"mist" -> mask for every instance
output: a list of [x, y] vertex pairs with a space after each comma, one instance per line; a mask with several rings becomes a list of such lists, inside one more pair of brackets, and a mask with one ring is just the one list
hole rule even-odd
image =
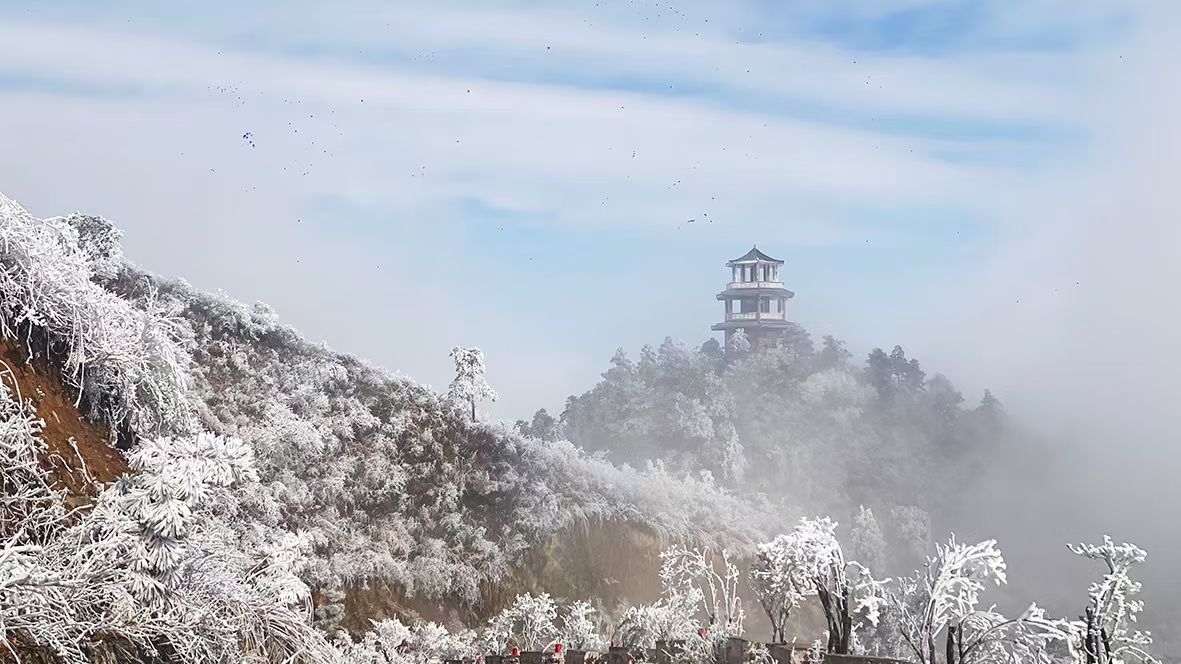
[[[985, 271], [971, 279], [951, 283], [934, 295], [929, 334], [919, 333], [916, 339], [948, 373], [994, 387], [1014, 417], [1050, 449], [1044, 463], [1032, 469], [992, 464], [977, 483], [978, 509], [965, 517], [965, 527], [998, 538], [1013, 563], [1014, 576], [1044, 596], [1059, 597], [1069, 578], [1077, 587], [1079, 567], [1065, 562], [1061, 543], [1092, 538], [1101, 533], [1141, 544], [1150, 552], [1144, 571], [1153, 624], [1171, 628], [1181, 613], [1181, 575], [1173, 563], [1181, 553], [1181, 529], [1176, 527], [1175, 509], [1181, 502], [1181, 447], [1176, 401], [1181, 392], [1181, 357], [1173, 350], [1181, 312], [1176, 302], [1181, 275], [1181, 227], [1177, 219], [1176, 173], [1181, 172], [1181, 134], [1175, 121], [1181, 111], [1176, 72], [1160, 65], [1178, 60], [1175, 4], [1157, 3], [1132, 47], [1122, 46], [1098, 57], [1086, 74], [1088, 94], [1081, 109], [1093, 137], [1076, 160], [1061, 164], [1052, 177], [997, 195], [996, 215], [1005, 223], [1005, 239]], [[1157, 634], [1171, 641], [1168, 628]]]

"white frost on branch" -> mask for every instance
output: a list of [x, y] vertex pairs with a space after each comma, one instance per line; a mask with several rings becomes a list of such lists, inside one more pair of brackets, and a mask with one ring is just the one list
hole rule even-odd
[[483, 352], [478, 348], [457, 346], [452, 349], [450, 355], [455, 364], [456, 375], [449, 387], [447, 397], [454, 402], [470, 407], [472, 419], [476, 418], [476, 403], [486, 400], [496, 401], [497, 394], [488, 383], [485, 376], [486, 372]]
[[743, 355], [749, 353], [752, 347], [749, 338], [744, 329], [739, 328], [732, 331], [727, 350], [738, 355]]
[[484, 630], [482, 639], [484, 647], [491, 653], [502, 653], [514, 647], [524, 650], [540, 650], [556, 642], [559, 632], [556, 622], [558, 617], [557, 606], [548, 593], [542, 593], [536, 596], [529, 593], [516, 596], [514, 603], [490, 620]]
[[344, 661], [350, 664], [438, 664], [449, 659], [461, 659], [472, 660], [482, 654], [476, 644], [476, 635], [470, 630], [451, 633], [441, 625], [431, 622], [419, 622], [409, 627], [394, 617], [378, 621], [372, 621], [372, 627], [357, 643], [342, 633], [339, 645]]
[[936, 554], [928, 559], [924, 568], [912, 576], [899, 579], [897, 592], [892, 597], [898, 613], [904, 638], [909, 648], [921, 664], [935, 664], [937, 651], [936, 639], [949, 625], [958, 623], [975, 612], [982, 591], [987, 584], [1000, 585], [1006, 582], [1006, 565], [993, 539], [970, 545], [957, 543], [953, 535], [947, 545], [936, 545]]
[[849, 655], [854, 644], [854, 631], [864, 624], [877, 626], [884, 600], [883, 582], [874, 579], [867, 568], [855, 561], [846, 560], [843, 550], [835, 535], [837, 523], [826, 517], [820, 518], [803, 518], [788, 536], [787, 546], [790, 563], [810, 583], [818, 598], [825, 615], [828, 629], [827, 652]]
[[694, 549], [675, 545], [661, 552], [662, 566], [659, 574], [665, 598], [682, 597], [688, 598], [687, 603], [699, 603], [705, 612], [705, 622], [711, 633], [727, 637], [741, 635], [745, 617], [738, 591], [741, 574], [738, 568], [730, 559], [729, 553], [723, 549], [718, 560], [706, 549]]
[[791, 612], [807, 597], [816, 593], [812, 580], [799, 563], [802, 558], [798, 551], [800, 540], [796, 533], [781, 535], [759, 546], [750, 573], [752, 588], [772, 626], [772, 643], [786, 642], [786, 628]]
[[195, 429], [186, 395], [190, 359], [178, 341], [184, 335], [183, 323], [156, 310], [149, 301], [140, 309], [95, 283], [96, 270], [109, 274], [112, 259], [107, 251], [103, 262], [80, 246], [79, 229], [64, 219], [37, 220], [14, 202], [0, 195], [0, 335], [24, 342], [30, 354], [46, 350], [62, 358], [67, 379], [102, 421], [114, 427], [127, 427], [145, 436]]
[[1097, 664], [1129, 662], [1143, 662], [1154, 663], [1159, 661], [1146, 651], [1153, 642], [1149, 632], [1136, 629], [1137, 620], [1144, 607], [1144, 602], [1137, 597], [1143, 585], [1131, 577], [1131, 569], [1145, 560], [1147, 555], [1144, 550], [1131, 543], [1116, 544], [1110, 536], [1105, 536], [1101, 544], [1080, 544], [1068, 546], [1069, 550], [1082, 557], [1102, 562], [1107, 570], [1104, 577], [1090, 586], [1089, 600], [1081, 623], [1077, 624], [1076, 644], [1080, 659]]
[[600, 652], [605, 650], [607, 645], [606, 640], [601, 634], [595, 618], [596, 611], [587, 601], [577, 600], [565, 610], [559, 635], [559, 641], [570, 649], [591, 652]]

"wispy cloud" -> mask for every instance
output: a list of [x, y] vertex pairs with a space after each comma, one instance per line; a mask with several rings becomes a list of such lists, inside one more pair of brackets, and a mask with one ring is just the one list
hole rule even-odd
[[[1087, 145], [1092, 119], [1077, 111], [1092, 62], [1107, 55], [1113, 37], [1097, 28], [1113, 15], [1096, 3], [1080, 4], [1070, 23], [1095, 43], [1005, 44], [989, 36], [1009, 33], [1002, 9], [956, 22], [943, 3], [887, 3], [684, 5], [587, 3], [556, 6], [354, 3], [329, 13], [300, 2], [242, 7], [212, 4], [190, 12], [134, 3], [41, 8], [0, 21], [0, 142], [24, 160], [0, 165], [0, 187], [45, 214], [80, 208], [106, 213], [127, 226], [132, 255], [147, 264], [249, 298], [267, 299], [316, 335], [438, 383], [445, 381], [447, 344], [481, 342], [510, 366], [539, 368], [534, 352], [576, 358], [551, 387], [509, 391], [513, 413], [579, 387], [611, 348], [669, 333], [697, 339], [712, 315], [710, 268], [729, 251], [756, 239], [768, 246], [844, 246], [846, 281], [887, 260], [946, 269], [928, 257], [955, 233], [916, 233], [911, 220], [958, 229], [998, 222], [996, 192], [1015, 191]], [[364, 299], [390, 303], [390, 329], [406, 310], [429, 314], [434, 327], [359, 338], [329, 321], [362, 314]], [[625, 292], [670, 247], [699, 265], [674, 264], [661, 273], [686, 282], [687, 295], [671, 295], [664, 314]], [[607, 275], [576, 255], [560, 266], [543, 259], [569, 244], [647, 250], [654, 258], [620, 262]], [[905, 50], [890, 46], [900, 15], [941, 27], [938, 47]], [[517, 257], [486, 234], [533, 228], [535, 256]], [[803, 303], [800, 313], [840, 321], [858, 310]], [[538, 317], [527, 300], [579, 302], [555, 314]], [[1027, 25], [1055, 32], [1053, 14], [1024, 9]], [[619, 332], [616, 338], [593, 338], [576, 330], [593, 320]], [[347, 275], [325, 273], [326, 253], [355, 266]], [[840, 286], [804, 282], [822, 302]], [[394, 349], [409, 345], [431, 348], [412, 355]], [[448, 270], [433, 265], [440, 252], [450, 257]], [[430, 296], [417, 289], [429, 273]]]

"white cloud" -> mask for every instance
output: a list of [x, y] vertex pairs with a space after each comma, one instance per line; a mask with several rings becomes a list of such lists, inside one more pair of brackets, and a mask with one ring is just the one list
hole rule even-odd
[[[913, 114], [955, 121], [1075, 122], [1070, 71], [1092, 55], [1011, 56], [982, 54], [935, 58], [854, 53], [814, 40], [738, 45], [725, 30], [703, 29], [701, 38], [668, 27], [653, 29], [615, 17], [585, 22], [577, 14], [511, 10], [409, 9], [383, 6], [315, 16], [295, 5], [274, 16], [239, 9], [244, 25], [197, 16], [191, 25], [91, 20], [84, 25], [17, 20], [0, 22], [0, 73], [43, 82], [41, 93], [0, 89], [0, 145], [26, 158], [0, 163], [0, 187], [42, 215], [80, 209], [108, 214], [126, 227], [130, 255], [149, 266], [243, 298], [268, 300], [312, 335], [438, 384], [445, 384], [449, 343], [480, 343], [502, 349], [507, 413], [520, 414], [582, 388], [614, 346], [648, 341], [679, 330], [641, 329], [573, 351], [562, 343], [562, 320], [610, 317], [609, 327], [652, 318], [646, 302], [597, 300], [595, 283], [567, 282], [567, 298], [583, 303], [547, 320], [529, 320], [492, 291], [505, 283], [443, 274], [424, 291], [420, 276], [433, 268], [414, 251], [418, 243], [459, 248], [455, 201], [469, 199], [528, 215], [515, 224], [600, 230], [625, 238], [676, 231], [686, 220], [707, 214], [727, 230], [699, 231], [700, 242], [759, 241], [787, 245], [891, 241], [889, 227], [874, 227], [859, 216], [874, 208], [943, 207], [982, 215], [993, 210], [997, 191], [1010, 191], [1029, 175], [1022, 169], [939, 159], [947, 150], [981, 155], [1021, 148], [1010, 139], [927, 138], [882, 132], [870, 121], [800, 119], [774, 110], [788, 99], [849, 115]], [[341, 50], [383, 46], [390, 52], [462, 50], [520, 65], [522, 81], [493, 81], [472, 72], [440, 70], [420, 61], [364, 62]], [[724, 88], [722, 93], [701, 96], [586, 88], [567, 81], [634, 74]], [[372, 333], [336, 322], [360, 317], [370, 302], [389, 303]], [[366, 213], [364, 230], [322, 212], [326, 199]], [[568, 68], [571, 75], [554, 83], [529, 82], [540, 70]], [[234, 45], [233, 34], [262, 28], [259, 46]], [[398, 326], [409, 312], [433, 322], [419, 330]], [[519, 378], [563, 370], [569, 371], [545, 384]], [[295, 55], [288, 50], [309, 43], [327, 51]], [[255, 149], [240, 138], [252, 131]], [[761, 95], [760, 106], [741, 95]]]

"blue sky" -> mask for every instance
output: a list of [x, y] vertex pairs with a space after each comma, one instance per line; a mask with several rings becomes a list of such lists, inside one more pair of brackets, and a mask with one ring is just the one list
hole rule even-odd
[[974, 322], [988, 306], [1018, 306], [1015, 281], [991, 279], [989, 271], [1022, 252], [1032, 218], [1059, 205], [1046, 191], [1066, 191], [1112, 140], [1109, 102], [1122, 79], [1120, 60], [1143, 46], [1148, 14], [1123, 3], [1092, 0], [653, 2], [592, 1], [562, 3], [207, 3], [184, 5], [145, 2], [0, 4], [0, 190], [42, 216], [82, 210], [114, 218], [125, 230], [127, 255], [145, 267], [244, 299], [266, 301], [309, 336], [443, 388], [449, 378], [447, 350], [457, 344], [484, 346], [504, 416], [519, 417], [590, 387], [616, 346], [632, 349], [671, 336], [698, 345], [722, 310], [713, 296], [728, 274], [721, 264], [755, 244], [788, 262], [783, 277], [797, 293], [792, 314], [814, 333], [843, 336], [858, 353], [899, 342], [948, 372], [973, 393], [1006, 377], [962, 359], [945, 326], [932, 325], [932, 305], [941, 324]]

